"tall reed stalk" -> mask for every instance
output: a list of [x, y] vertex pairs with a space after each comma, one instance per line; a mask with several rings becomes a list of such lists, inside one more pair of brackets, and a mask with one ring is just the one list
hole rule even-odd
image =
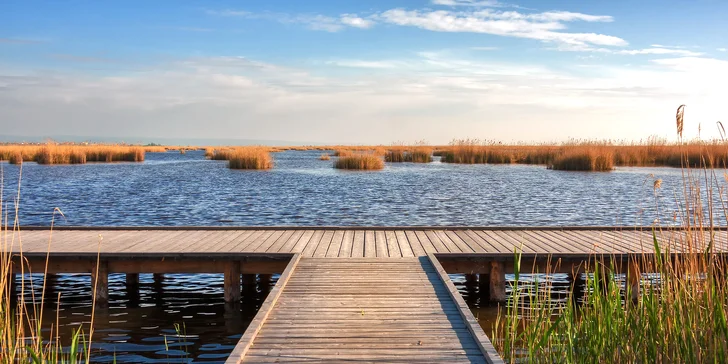
[[[32, 281], [25, 276], [32, 273], [42, 273], [47, 276], [49, 258], [47, 254], [45, 266], [42, 272], [32, 272], [24, 257], [21, 232], [18, 216], [20, 201], [20, 190], [22, 175], [21, 166], [18, 179], [18, 190], [12, 205], [12, 221], [10, 221], [11, 211], [5, 210], [3, 173], [0, 169], [0, 217], [0, 240], [2, 247], [0, 254], [0, 363], [67, 363], [72, 364], [89, 361], [91, 357], [91, 341], [93, 334], [94, 310], [89, 325], [89, 333], [86, 337], [82, 326], [73, 330], [70, 338], [65, 338], [69, 344], [64, 348], [60, 334], [58, 317], [50, 323], [44, 321], [46, 283], [44, 279], [41, 297], [35, 295]], [[53, 225], [57, 214], [63, 215], [57, 208], [53, 215], [48, 243], [48, 252], [52, 241]], [[43, 327], [50, 327], [48, 335], [44, 336]], [[12, 279], [18, 272], [19, 282]], [[96, 284], [92, 292], [96, 296]], [[95, 307], [95, 297], [93, 303]]]

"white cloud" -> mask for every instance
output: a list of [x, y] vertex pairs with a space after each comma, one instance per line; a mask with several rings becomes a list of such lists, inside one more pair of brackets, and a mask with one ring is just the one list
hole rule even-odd
[[726, 48], [717, 48], [717, 51], [724, 52], [728, 51], [728, 49]]
[[621, 50], [615, 53], [629, 55], [673, 55], [690, 57], [691, 56], [699, 56], [704, 53], [697, 52], [676, 48], [653, 47], [653, 48], [638, 49], [630, 50]]
[[354, 14], [344, 14], [340, 17], [341, 23], [349, 26], [358, 28], [362, 28], [364, 29], [369, 28], [375, 24], [372, 20], [361, 18]]
[[449, 6], [458, 6], [481, 7], [496, 7], [503, 6], [506, 5], [498, 1], [490, 0], [432, 0], [432, 4], [438, 5]]
[[563, 12], [550, 12], [534, 14], [523, 14], [516, 12], [502, 12], [487, 10], [471, 12], [454, 12], [442, 10], [432, 11], [427, 11], [392, 9], [379, 14], [378, 18], [385, 22], [403, 26], [411, 26], [433, 31], [446, 32], [461, 32], [480, 33], [534, 39], [543, 41], [576, 46], [598, 45], [603, 46], [622, 46], [627, 45], [626, 41], [618, 37], [593, 33], [572, 33], [560, 31], [566, 28], [564, 20], [610, 21], [612, 17]]
[[309, 29], [314, 30], [330, 32], [337, 32], [342, 30], [346, 27], [362, 28], [363, 29], [371, 27], [374, 23], [373, 21], [359, 17], [354, 14], [344, 14], [338, 17], [333, 17], [320, 14], [298, 14], [276, 13], [270, 12], [254, 13], [247, 11], [226, 9], [228, 10], [206, 10], [206, 14], [218, 16], [237, 17], [249, 19], [260, 19], [274, 21], [284, 24], [301, 24]]
[[355, 68], [380, 69], [391, 69], [396, 68], [402, 64], [400, 62], [392, 61], [378, 61], [356, 60], [338, 60], [334, 61], [329, 61], [325, 63], [331, 65], [340, 67]]

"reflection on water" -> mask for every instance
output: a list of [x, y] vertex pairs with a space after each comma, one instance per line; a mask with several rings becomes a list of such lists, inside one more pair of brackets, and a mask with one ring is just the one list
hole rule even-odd
[[[58, 224], [75, 225], [159, 225], [163, 226], [186, 225], [372, 225], [376, 226], [457, 225], [479, 226], [490, 225], [651, 225], [655, 219], [655, 192], [652, 186], [654, 178], [662, 178], [662, 188], [657, 191], [662, 217], [669, 220], [675, 209], [674, 195], [682, 196], [682, 178], [679, 168], [621, 168], [609, 173], [552, 171], [542, 166], [516, 165], [478, 165], [390, 163], [383, 170], [374, 172], [350, 172], [332, 169], [332, 161], [319, 161], [320, 151], [274, 153], [275, 168], [268, 171], [242, 171], [226, 169], [226, 162], [205, 160], [202, 150], [185, 153], [147, 153], [146, 162], [57, 166], [24, 163], [20, 210], [20, 224], [48, 225], [54, 208], [59, 207], [66, 216]], [[18, 166], [1, 163], [6, 183], [6, 201], [11, 201], [17, 181]]]
[[[167, 274], [162, 281], [155, 281], [151, 274], [140, 274], [138, 295], [128, 294], [124, 274], [110, 274], [109, 279], [109, 308], [97, 308], [94, 316], [93, 357], [95, 362], [139, 363], [224, 362], [263, 302], [271, 286], [275, 284], [277, 275], [267, 284], [264, 279], [252, 287], [244, 288], [240, 305], [225, 305], [223, 298], [223, 276], [219, 274]], [[87, 335], [92, 311], [92, 286], [89, 275], [69, 275], [58, 275], [53, 286], [47, 289], [44, 316], [45, 335], [49, 335], [51, 325], [55, 325], [56, 316], [60, 325], [62, 340], [69, 340], [73, 330], [82, 327]], [[43, 275], [25, 275], [25, 284], [33, 289], [26, 289], [24, 299], [31, 302], [33, 294], [38, 300], [42, 293]]]

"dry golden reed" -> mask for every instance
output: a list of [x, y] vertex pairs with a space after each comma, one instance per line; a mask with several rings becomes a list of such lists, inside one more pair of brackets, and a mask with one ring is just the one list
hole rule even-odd
[[334, 168], [352, 170], [379, 170], [384, 168], [384, 162], [381, 157], [371, 153], [351, 153], [340, 157], [334, 162]]
[[83, 164], [89, 162], [118, 162], [122, 161], [131, 162], [140, 162], [144, 161], [145, 153], [145, 148], [134, 146], [108, 145], [61, 145], [49, 143], [42, 145], [8, 145], [0, 146], [0, 159], [8, 161], [13, 164], [19, 164], [23, 162], [33, 161], [39, 164]]
[[260, 147], [238, 147], [227, 153], [228, 167], [231, 169], [239, 169], [262, 170], [273, 168], [273, 160], [270, 154], [270, 150], [268, 148]]
[[429, 146], [421, 144], [412, 146], [406, 146], [402, 145], [390, 147], [384, 154], [385, 160], [387, 162], [398, 163], [402, 162], [425, 163], [432, 162], [433, 148]]
[[326, 161], [330, 160], [330, 156], [327, 154], [322, 154], [319, 158], [320, 160], [325, 161]]

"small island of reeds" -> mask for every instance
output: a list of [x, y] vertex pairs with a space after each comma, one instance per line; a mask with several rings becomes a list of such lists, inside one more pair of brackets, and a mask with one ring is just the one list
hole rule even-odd
[[334, 168], [350, 170], [380, 170], [384, 168], [384, 162], [380, 156], [370, 152], [356, 152], [346, 153], [340, 152], [338, 158], [334, 163]]

